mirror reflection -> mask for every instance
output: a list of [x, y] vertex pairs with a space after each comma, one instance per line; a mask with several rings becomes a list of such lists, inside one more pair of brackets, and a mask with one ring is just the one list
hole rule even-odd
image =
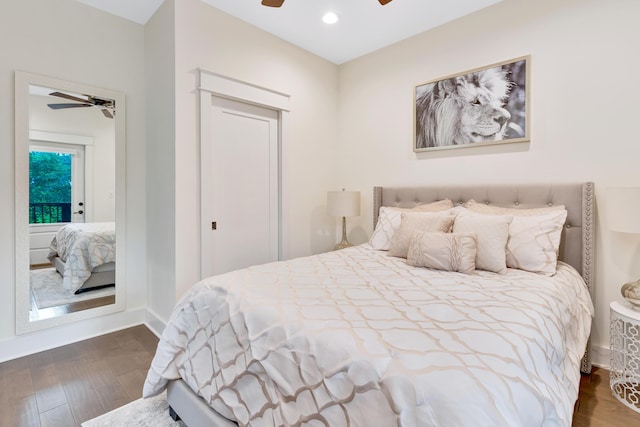
[[40, 320], [77, 311], [115, 303], [115, 134], [114, 119], [116, 111], [115, 100], [97, 97], [90, 94], [79, 94], [30, 84], [29, 91], [29, 249], [31, 304], [30, 320]]
[[[36, 76], [16, 74], [16, 332], [21, 333], [83, 319], [123, 309], [122, 293], [116, 275], [116, 218], [121, 207], [116, 208], [116, 188], [124, 182], [116, 177], [118, 140], [123, 128], [119, 122], [120, 95], [106, 91]], [[25, 79], [23, 94], [26, 100], [21, 100], [20, 81]], [[27, 120], [19, 117], [26, 112]]]

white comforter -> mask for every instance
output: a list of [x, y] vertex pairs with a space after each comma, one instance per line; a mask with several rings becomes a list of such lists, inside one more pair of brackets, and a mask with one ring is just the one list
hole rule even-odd
[[403, 259], [389, 257], [363, 245], [340, 251], [259, 266], [206, 279], [188, 291], [176, 307], [162, 337], [144, 385], [145, 398], [163, 391], [169, 379], [182, 378], [221, 414], [243, 425], [258, 426], [294, 425], [359, 426], [570, 426], [579, 384], [579, 369], [589, 333], [593, 308], [585, 284], [575, 270], [562, 262], [553, 278], [511, 269], [504, 276], [480, 271], [470, 275], [409, 267]]
[[115, 222], [103, 222], [101, 223], [71, 223], [60, 228], [51, 242], [47, 259], [53, 261], [56, 256], [66, 263], [63, 278], [63, 289], [74, 291], [80, 288], [91, 275], [92, 270], [98, 266], [116, 261], [115, 230]]

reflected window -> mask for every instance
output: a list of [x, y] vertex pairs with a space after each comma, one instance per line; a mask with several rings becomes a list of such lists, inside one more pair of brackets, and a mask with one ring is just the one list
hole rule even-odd
[[30, 171], [29, 184], [29, 224], [35, 224], [66, 223], [71, 221], [71, 196], [72, 180], [71, 165], [72, 155], [64, 153], [54, 152], [31, 151], [29, 158]]
[[80, 214], [81, 210], [73, 212], [72, 208], [74, 205], [82, 207], [84, 196], [84, 168], [83, 159], [84, 146], [80, 145], [50, 143], [45, 146], [31, 145], [29, 155], [29, 224], [59, 224], [73, 222], [82, 222], [84, 216]]

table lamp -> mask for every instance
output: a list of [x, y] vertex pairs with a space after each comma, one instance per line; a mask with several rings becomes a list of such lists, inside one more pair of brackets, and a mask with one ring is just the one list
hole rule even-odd
[[353, 245], [347, 240], [346, 227], [346, 217], [360, 216], [360, 204], [361, 196], [359, 191], [345, 191], [344, 189], [341, 191], [329, 191], [327, 194], [327, 213], [331, 216], [342, 217], [342, 239], [339, 243], [335, 245], [334, 250], [342, 249]]
[[[608, 219], [607, 223], [609, 230], [616, 232], [640, 234], [640, 188], [626, 187], [616, 187], [607, 189], [607, 198], [606, 202]], [[632, 308], [636, 310], [640, 310], [640, 279], [636, 281], [624, 284], [621, 289], [622, 296], [632, 304]]]

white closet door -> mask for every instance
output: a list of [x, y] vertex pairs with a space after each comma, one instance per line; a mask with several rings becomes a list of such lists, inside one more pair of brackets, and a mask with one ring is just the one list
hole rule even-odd
[[212, 168], [211, 173], [212, 229], [210, 235], [212, 239], [211, 272], [217, 274], [277, 260], [279, 243], [278, 145], [278, 111], [218, 97], [212, 95]]

